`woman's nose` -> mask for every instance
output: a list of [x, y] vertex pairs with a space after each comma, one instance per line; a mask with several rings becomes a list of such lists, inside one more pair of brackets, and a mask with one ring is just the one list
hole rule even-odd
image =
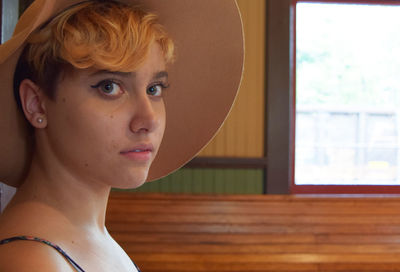
[[145, 133], [153, 131], [156, 128], [158, 121], [157, 111], [154, 108], [153, 104], [150, 99], [146, 96], [147, 97], [138, 98], [134, 99], [136, 100], [133, 106], [134, 109], [130, 124], [130, 130], [134, 133]]

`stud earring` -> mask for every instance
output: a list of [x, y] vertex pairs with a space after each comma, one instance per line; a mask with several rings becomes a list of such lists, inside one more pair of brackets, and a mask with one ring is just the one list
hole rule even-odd
[[39, 117], [37, 118], [37, 122], [41, 124], [41, 122], [42, 124], [44, 120], [42, 119], [44, 118]]

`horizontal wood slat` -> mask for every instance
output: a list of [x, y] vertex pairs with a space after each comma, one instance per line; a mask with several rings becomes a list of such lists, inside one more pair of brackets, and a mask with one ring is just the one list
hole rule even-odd
[[113, 236], [144, 271], [313, 271], [400, 271], [400, 196], [383, 197], [379, 196], [358, 197], [276, 196], [178, 195], [145, 194], [117, 192], [112, 192], [107, 215], [107, 227]]

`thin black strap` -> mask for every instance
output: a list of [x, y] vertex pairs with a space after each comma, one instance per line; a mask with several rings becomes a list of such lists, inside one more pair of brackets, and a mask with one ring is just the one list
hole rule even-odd
[[9, 238], [0, 241], [0, 245], [7, 244], [7, 243], [19, 240], [32, 241], [40, 242], [52, 247], [52, 248], [56, 249], [59, 253], [63, 255], [64, 258], [73, 266], [76, 271], [81, 272], [85, 272], [81, 267], [58, 246], [46, 240], [40, 238], [29, 236], [18, 236]]
[[[71, 264], [76, 271], [81, 272], [85, 272], [72, 258], [68, 256], [65, 251], [64, 251], [58, 246], [46, 240], [40, 238], [29, 236], [16, 236], [14, 237], [9, 238], [1, 240], [0, 241], [0, 245], [7, 244], [7, 243], [19, 240], [30, 241], [34, 241], [43, 243], [55, 249], [60, 253], [61, 253], [66, 260]], [[134, 262], [132, 261], [134, 265], [138, 272], [140, 272], [140, 270]]]

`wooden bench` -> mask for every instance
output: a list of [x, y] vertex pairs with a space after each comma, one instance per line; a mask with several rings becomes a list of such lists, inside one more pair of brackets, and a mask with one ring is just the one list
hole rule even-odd
[[107, 215], [107, 225], [110, 232], [144, 272], [161, 271], [329, 271], [400, 271], [400, 196], [372, 197], [292, 196], [213, 196], [145, 194], [112, 192]]

